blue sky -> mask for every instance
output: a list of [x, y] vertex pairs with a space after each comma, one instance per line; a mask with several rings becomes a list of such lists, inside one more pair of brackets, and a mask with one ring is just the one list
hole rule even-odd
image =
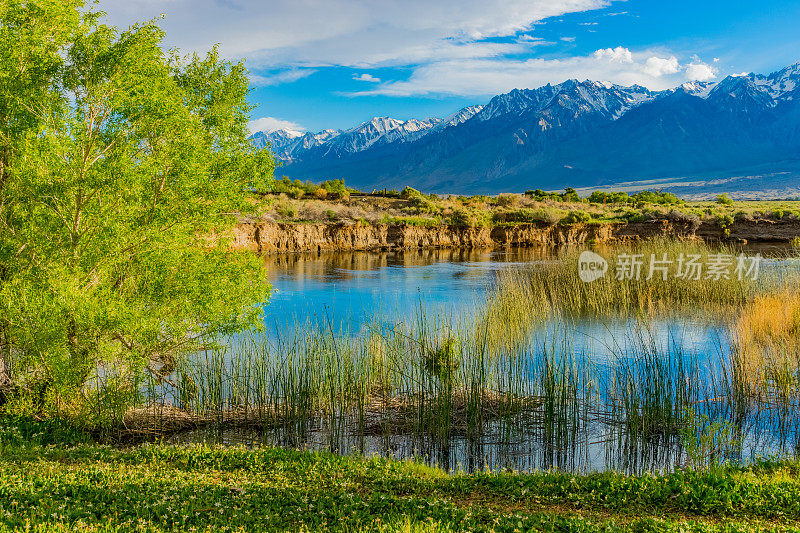
[[517, 88], [534, 87], [571, 78], [590, 79], [662, 89], [692, 80], [716, 80], [730, 74], [746, 72], [768, 73], [800, 60], [800, 2], [784, 0], [739, 1], [703, 0], [403, 0], [101, 0], [101, 5], [113, 23], [122, 26], [163, 13], [168, 45], [188, 51], [204, 51], [217, 42], [226, 58], [244, 59], [252, 75], [253, 130], [287, 127], [301, 131], [351, 127], [374, 116], [390, 116], [400, 119], [445, 116], [467, 105], [487, 102], [491, 96]]

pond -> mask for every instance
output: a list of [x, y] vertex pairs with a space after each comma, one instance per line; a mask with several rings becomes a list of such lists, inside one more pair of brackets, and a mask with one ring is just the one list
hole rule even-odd
[[[691, 312], [644, 319], [640, 316], [590, 317], [571, 319], [553, 315], [526, 332], [524, 345], [516, 347], [514, 357], [485, 364], [494, 388], [520, 397], [535, 398], [536, 405], [511, 404], [493, 408], [515, 413], [483, 420], [477, 434], [469, 421], [457, 423], [442, 435], [423, 431], [389, 428], [386, 415], [364, 406], [354, 411], [383, 422], [365, 422], [332, 400], [328, 409], [308, 414], [301, 430], [277, 423], [278, 428], [236, 429], [211, 426], [172, 437], [176, 442], [201, 441], [254, 444], [267, 443], [330, 450], [340, 453], [380, 454], [401, 459], [418, 458], [447, 469], [507, 468], [525, 470], [555, 467], [576, 471], [619, 469], [632, 471], [667, 470], [688, 462], [678, 419], [687, 405], [703, 419], [692, 438], [736, 441], [735, 453], [723, 446], [710, 452], [716, 456], [734, 453], [740, 461], [760, 455], [793, 451], [797, 439], [794, 415], [787, 414], [778, 420], [763, 416], [763, 409], [743, 405], [741, 400], [718, 402], [715, 398], [723, 388], [731, 398], [726, 365], [731, 347], [728, 322]], [[500, 276], [517, 276], [546, 267], [559, 259], [558, 251], [547, 247], [489, 251], [427, 250], [375, 253], [286, 254], [267, 257], [274, 292], [265, 310], [266, 338], [278, 345], [307, 332], [325, 330], [333, 338], [360, 338], [377, 328], [392, 329], [396, 324], [414, 322], [423, 312], [435, 322], [458, 322], [485, 304]], [[410, 365], [397, 375], [427, 380], [425, 385], [393, 385], [393, 393], [412, 405], [428, 390], [442, 391], [443, 379], [416, 375]], [[745, 253], [764, 255], [763, 271], [794, 270], [798, 266], [785, 247], [750, 248]], [[425, 411], [426, 421], [467, 416], [458, 401], [445, 407], [438, 405]], [[740, 412], [736, 427], [713, 426], [713, 420], [733, 417], [734, 411]], [[225, 367], [243, 364], [231, 353], [222, 358]], [[665, 390], [650, 399], [648, 387], [661, 387]], [[264, 374], [277, 382], [279, 372], [273, 369]], [[650, 416], [659, 421], [655, 429], [646, 427]], [[464, 372], [459, 383], [463, 384], [475, 374]], [[558, 398], [550, 389], [571, 392]], [[343, 365], [344, 358], [324, 364]], [[269, 360], [285, 369], [288, 363]]]

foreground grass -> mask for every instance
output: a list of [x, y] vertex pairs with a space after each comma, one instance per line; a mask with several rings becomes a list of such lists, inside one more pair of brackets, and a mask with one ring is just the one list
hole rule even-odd
[[301, 530], [449, 531], [456, 530], [505, 531], [794, 531], [800, 524], [800, 467], [796, 464], [763, 462], [748, 468], [731, 468], [710, 472], [682, 472], [661, 476], [629, 476], [613, 473], [578, 476], [556, 472], [531, 474], [491, 473], [450, 475], [418, 464], [274, 449], [147, 446], [125, 450], [86, 444], [66, 448], [19, 442], [1, 448], [0, 460], [0, 531], [18, 530], [51, 531], [161, 531], [194, 530], [232, 531]]

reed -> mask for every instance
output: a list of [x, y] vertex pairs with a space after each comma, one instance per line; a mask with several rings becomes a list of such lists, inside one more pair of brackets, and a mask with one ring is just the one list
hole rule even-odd
[[[737, 259], [742, 251], [732, 246], [721, 244], [713, 247], [697, 241], [654, 240], [617, 247], [597, 248], [598, 252], [610, 262], [606, 276], [592, 282], [584, 282], [579, 275], [579, 258], [582, 250], [571, 248], [560, 249], [557, 259], [541, 268], [518, 272], [510, 271], [502, 274], [491, 300], [490, 316], [547, 316], [557, 312], [572, 316], [592, 315], [607, 316], [633, 313], [637, 314], [697, 309], [719, 309], [743, 305], [757, 295], [775, 289], [779, 284], [789, 282], [773, 272], [761, 271], [758, 279], [736, 273]], [[708, 271], [700, 271], [699, 279], [686, 279], [677, 276], [680, 257], [698, 256], [705, 266], [715, 257], [723, 256], [730, 259], [727, 277], [708, 276]], [[626, 273], [636, 271], [633, 275], [618, 276], [616, 267], [620, 265], [623, 256], [635, 256], [643, 263], [633, 270], [625, 269]], [[666, 278], [662, 271], [654, 269], [651, 278], [650, 259], [671, 261], [660, 266], [667, 268]]]
[[[169, 380], [148, 379], [139, 396], [138, 416], [129, 423], [149, 435], [195, 426], [218, 435], [231, 428], [248, 427], [263, 441], [293, 447], [320, 446], [341, 453], [366, 451], [367, 440], [409, 456], [421, 455], [446, 468], [455, 467], [459, 446], [482, 458], [491, 452], [521, 459], [504, 465], [577, 470], [588, 468], [590, 451], [602, 446], [611, 467], [635, 471], [699, 464], [697, 457], [688, 462], [684, 445], [720, 441], [713, 428], [725, 428], [741, 446], [736, 452], [740, 458], [765, 453], [795, 453], [800, 440], [798, 411], [800, 388], [779, 380], [773, 363], [768, 386], [752, 387], [754, 372], [763, 372], [763, 359], [770, 349], [785, 356], [784, 375], [796, 375], [796, 366], [788, 366], [790, 352], [796, 354], [800, 299], [795, 292], [768, 294], [788, 278], [770, 274], [759, 280], [617, 280], [614, 275], [590, 284], [579, 281], [576, 250], [562, 251], [560, 260], [537, 270], [502, 274], [485, 303], [473, 313], [457, 314], [420, 305], [409, 320], [393, 323], [377, 320], [360, 332], [338, 332], [326, 321], [289, 328], [278, 335], [252, 333], [219, 343], [222, 347], [197, 354], [181, 363]], [[690, 322], [688, 310], [700, 308], [717, 316], [737, 316], [731, 339], [721, 339], [713, 354], [687, 351], [678, 338], [656, 336], [656, 322], [667, 316], [681, 324]], [[628, 331], [613, 338], [602, 359], [598, 347], [579, 348], [575, 343], [575, 322], [587, 316], [612, 324], [636, 317]], [[625, 248], [627, 254], [708, 254], [711, 249], [695, 243], [653, 243]], [[704, 460], [718, 461], [718, 454], [693, 453]]]
[[781, 389], [796, 388], [798, 383], [797, 374], [800, 367], [800, 291], [787, 289], [780, 293], [760, 296], [743, 308], [734, 327], [736, 360], [742, 371], [743, 377], [751, 383], [761, 387], [772, 385]]

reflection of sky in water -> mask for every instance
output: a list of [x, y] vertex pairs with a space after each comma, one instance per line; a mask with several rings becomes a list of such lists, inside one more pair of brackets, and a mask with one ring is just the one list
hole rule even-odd
[[[475, 308], [484, 300], [486, 289], [500, 271], [508, 269], [534, 269], [554, 259], [552, 249], [535, 248], [504, 251], [464, 251], [442, 250], [383, 253], [349, 253], [274, 257], [270, 267], [274, 292], [265, 310], [265, 322], [268, 331], [286, 333], [296, 326], [302, 327], [310, 323], [323, 323], [337, 331], [357, 333], [368, 323], [377, 321], [384, 323], [414, 318], [422, 305], [427, 315], [442, 312], [456, 318]], [[664, 354], [680, 350], [686, 355], [718, 355], [726, 343], [724, 328], [682, 319], [678, 321], [657, 321], [644, 331], [634, 320], [605, 320], [583, 320], [575, 324], [551, 324], [535, 335], [545, 338], [569, 338], [571, 344], [568, 348], [578, 353], [592, 353], [599, 362], [640, 350], [642, 346], [659, 348], [658, 352]], [[764, 272], [797, 268], [797, 261], [770, 259], [761, 264]], [[768, 255], [772, 250], [759, 249], [746, 252]]]
[[720, 325], [687, 319], [671, 319], [655, 320], [645, 325], [634, 319], [600, 320], [584, 319], [570, 324], [558, 323], [550, 323], [534, 334], [534, 344], [546, 345], [549, 339], [568, 339], [569, 346], [558, 345], [560, 353], [568, 350], [576, 354], [591, 354], [593, 362], [602, 366], [611, 365], [621, 359], [633, 358], [645, 354], [655, 354], [681, 356], [691, 361], [726, 353], [727, 341], [727, 329]]
[[290, 324], [323, 321], [345, 331], [356, 332], [375, 317], [384, 320], [410, 318], [422, 304], [428, 312], [443, 311], [456, 314], [473, 307], [480, 302], [486, 289], [500, 270], [511, 268], [534, 268], [538, 262], [521, 262], [516, 254], [484, 254], [485, 260], [415, 262], [410, 265], [406, 262], [389, 260], [375, 268], [359, 269], [333, 265], [316, 270], [312, 275], [287, 268], [273, 270], [273, 294], [265, 310], [265, 322], [268, 329], [281, 328]]

